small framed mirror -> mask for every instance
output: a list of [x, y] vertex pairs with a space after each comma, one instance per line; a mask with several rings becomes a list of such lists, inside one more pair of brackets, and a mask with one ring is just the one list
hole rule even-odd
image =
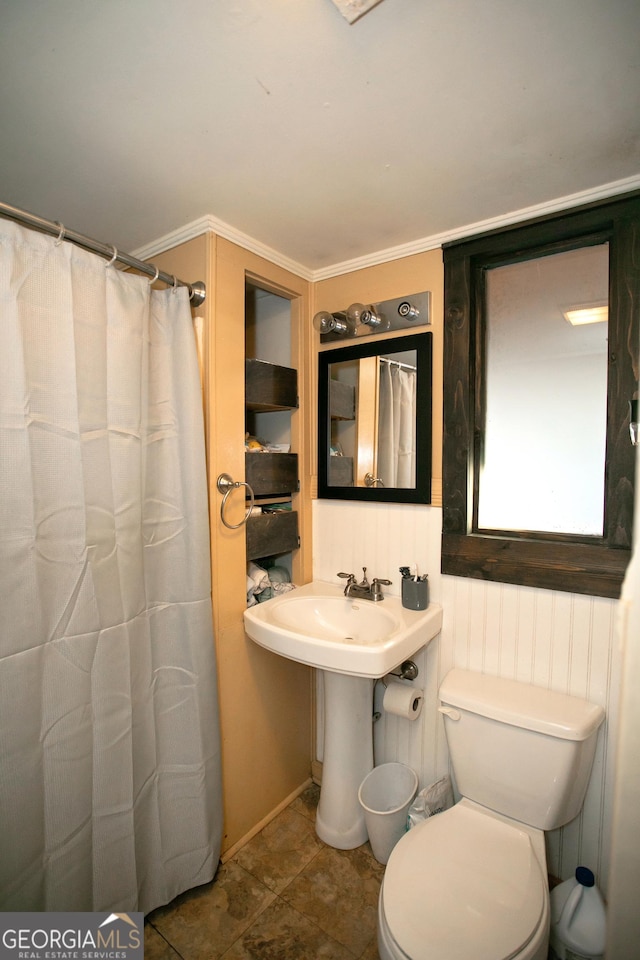
[[320, 498], [361, 500], [376, 502], [431, 503], [432, 399], [432, 333], [426, 332], [372, 342], [364, 341], [343, 348], [327, 350], [319, 354], [318, 400], [318, 494]]

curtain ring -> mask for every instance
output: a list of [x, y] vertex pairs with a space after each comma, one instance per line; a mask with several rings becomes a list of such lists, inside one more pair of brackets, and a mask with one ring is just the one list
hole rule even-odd
[[159, 267], [158, 267], [154, 265], [151, 266], [155, 266], [155, 275], [149, 281], [149, 285], [151, 286], [155, 283], [158, 278], [159, 274]]
[[54, 221], [55, 225], [59, 227], [59, 233], [57, 237], [54, 242], [55, 245], [58, 246], [61, 244], [64, 239], [66, 231], [64, 225], [58, 221]]
[[173, 282], [172, 289], [174, 293], [175, 293], [178, 288], [178, 281], [176, 276], [172, 274], [173, 278]]
[[105, 267], [109, 267], [115, 262], [118, 257], [118, 251], [116, 247], [112, 245], [113, 254], [111, 258], [105, 265]]

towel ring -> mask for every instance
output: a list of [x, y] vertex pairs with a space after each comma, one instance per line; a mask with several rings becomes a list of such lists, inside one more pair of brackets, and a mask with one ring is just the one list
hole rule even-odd
[[378, 484], [382, 487], [384, 487], [384, 483], [382, 479], [378, 477], [375, 477], [369, 472], [365, 474], [364, 480], [365, 486], [370, 488]]
[[[245, 525], [251, 515], [255, 501], [254, 493], [249, 483], [242, 481], [236, 482], [227, 474], [223, 473], [218, 476], [217, 481], [217, 489], [223, 496], [220, 511], [220, 516], [223, 524], [230, 529], [237, 529]], [[235, 524], [231, 524], [225, 519], [224, 512], [228, 498], [233, 490], [242, 486], [246, 487], [249, 494], [250, 500], [249, 506], [243, 519], [239, 522]]]

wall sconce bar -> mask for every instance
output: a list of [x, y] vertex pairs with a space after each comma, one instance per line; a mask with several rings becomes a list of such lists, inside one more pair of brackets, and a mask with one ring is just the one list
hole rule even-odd
[[354, 303], [345, 309], [331, 313], [327, 311], [320, 311], [313, 317], [313, 326], [320, 334], [321, 343], [327, 343], [391, 331], [422, 327], [431, 323], [431, 295], [430, 290], [394, 299], [371, 304]]

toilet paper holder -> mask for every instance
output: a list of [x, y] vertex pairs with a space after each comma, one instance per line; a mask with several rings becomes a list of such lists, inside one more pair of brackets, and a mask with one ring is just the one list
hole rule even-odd
[[[382, 683], [385, 688], [387, 687], [386, 676], [391, 676], [410, 681], [415, 680], [419, 674], [419, 669], [413, 660], [405, 660], [396, 671], [392, 671], [384, 677], [378, 679], [375, 684]], [[381, 718], [381, 712], [378, 710], [374, 710], [372, 718], [374, 723]]]
[[[392, 671], [388, 675], [408, 680], [415, 680], [419, 674], [418, 668], [414, 661], [410, 660], [405, 660], [400, 666], [398, 670]], [[384, 678], [382, 678], [382, 682], [385, 683]]]

